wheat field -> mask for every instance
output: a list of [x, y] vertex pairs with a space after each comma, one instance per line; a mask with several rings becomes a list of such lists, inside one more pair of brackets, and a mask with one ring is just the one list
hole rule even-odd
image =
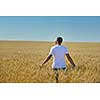
[[[28, 42], [22, 41], [24, 42], [18, 41], [0, 41], [0, 83], [55, 83], [55, 80], [54, 73], [51, 67], [52, 61], [54, 59], [52, 59], [44, 66], [43, 66], [41, 70], [39, 66], [40, 65], [48, 54], [51, 47], [52, 46], [55, 44], [51, 42]], [[100, 81], [100, 43], [65, 43], [62, 45], [67, 46], [71, 55], [71, 56], [77, 65], [77, 68], [73, 70], [72, 71], [70, 63], [69, 63], [66, 58], [67, 67], [67, 72], [59, 71], [59, 82], [62, 83], [99, 83]]]

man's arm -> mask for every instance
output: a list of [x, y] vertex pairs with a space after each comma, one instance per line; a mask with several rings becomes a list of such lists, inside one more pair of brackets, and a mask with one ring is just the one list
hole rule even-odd
[[73, 66], [74, 67], [75, 67], [75, 63], [74, 62], [69, 54], [66, 54], [66, 56], [69, 61]]
[[47, 57], [41, 65], [42, 66], [49, 61], [52, 56], [53, 55], [48, 55]]

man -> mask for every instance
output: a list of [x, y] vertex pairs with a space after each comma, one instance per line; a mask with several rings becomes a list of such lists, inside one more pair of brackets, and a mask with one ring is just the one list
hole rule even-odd
[[65, 55], [69, 61], [73, 66], [71, 67], [74, 68], [75, 66], [75, 64], [72, 59], [69, 53], [67, 48], [61, 45], [63, 41], [63, 38], [61, 37], [57, 37], [57, 38], [55, 42], [55, 46], [52, 47], [48, 56], [41, 65], [42, 66], [49, 61], [52, 56], [53, 56], [54, 60], [52, 66], [52, 67], [55, 72], [55, 76], [57, 84], [58, 82], [58, 70], [62, 69], [65, 70], [66, 68], [66, 66]]

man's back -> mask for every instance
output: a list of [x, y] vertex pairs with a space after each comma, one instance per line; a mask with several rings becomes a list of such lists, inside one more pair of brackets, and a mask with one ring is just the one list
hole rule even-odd
[[65, 58], [65, 54], [68, 54], [68, 52], [67, 48], [61, 45], [55, 45], [57, 46], [53, 46], [51, 49], [49, 54], [53, 55], [54, 59], [53, 63], [52, 68], [62, 68], [66, 67]]

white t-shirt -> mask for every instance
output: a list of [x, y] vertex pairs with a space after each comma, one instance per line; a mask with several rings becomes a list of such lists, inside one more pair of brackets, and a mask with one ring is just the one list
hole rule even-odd
[[61, 45], [55, 45], [57, 46], [53, 46], [50, 51], [49, 55], [52, 55], [54, 58], [53, 65], [52, 63], [52, 68], [65, 68], [66, 66], [65, 58], [65, 54], [68, 54], [68, 49], [65, 47]]

